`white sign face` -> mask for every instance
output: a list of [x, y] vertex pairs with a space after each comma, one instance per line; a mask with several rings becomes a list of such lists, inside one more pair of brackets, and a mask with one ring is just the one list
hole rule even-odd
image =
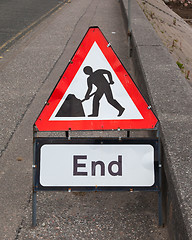
[[155, 183], [154, 162], [154, 149], [152, 145], [148, 144], [112, 144], [108, 145], [94, 144], [87, 145], [83, 144], [44, 144], [40, 150], [40, 184], [45, 187], [97, 187], [120, 186], [124, 187], [128, 186], [137, 187], [147, 187], [151, 186]]

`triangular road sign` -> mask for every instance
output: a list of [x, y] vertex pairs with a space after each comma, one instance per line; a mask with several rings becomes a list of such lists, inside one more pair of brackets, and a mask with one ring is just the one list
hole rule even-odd
[[131, 78], [98, 27], [90, 27], [75, 53], [64, 72], [35, 123], [39, 131], [56, 131], [79, 130], [135, 129], [149, 129], [154, 128], [158, 120], [150, 109]]

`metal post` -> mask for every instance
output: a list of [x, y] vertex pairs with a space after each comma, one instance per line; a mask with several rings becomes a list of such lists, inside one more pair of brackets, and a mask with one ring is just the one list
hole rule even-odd
[[127, 138], [131, 137], [130, 136], [130, 131], [127, 131]]
[[159, 189], [160, 187], [158, 194], [158, 208], [159, 222], [159, 226], [163, 226], [163, 221], [162, 204], [162, 179], [161, 175], [162, 173], [161, 168], [162, 170], [161, 155], [161, 148], [160, 133], [159, 124], [158, 127], [157, 131], [158, 143], [158, 163], [159, 179]]
[[66, 133], [66, 138], [69, 138], [69, 131], [64, 132]]
[[35, 227], [36, 225], [36, 197], [37, 193], [33, 188], [33, 192], [32, 207], [32, 227]]
[[159, 225], [160, 227], [163, 226], [163, 221], [162, 206], [162, 193], [161, 189], [158, 193], [158, 210], [159, 214], [158, 212], [159, 216]]
[[35, 162], [36, 146], [35, 139], [37, 135], [37, 133], [35, 129], [33, 131], [33, 167], [32, 165], [33, 169], [33, 186], [32, 201], [32, 226], [35, 227], [36, 225], [36, 197], [37, 193], [35, 189], [35, 184], [36, 168]]
[[132, 32], [131, 25], [131, 0], [128, 0], [128, 56], [131, 57], [131, 30]]

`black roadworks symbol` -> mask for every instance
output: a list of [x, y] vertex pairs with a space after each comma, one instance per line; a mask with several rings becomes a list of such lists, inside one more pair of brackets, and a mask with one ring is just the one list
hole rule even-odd
[[[83, 70], [85, 74], [90, 76], [87, 79], [87, 84], [88, 88], [84, 99], [82, 100], [78, 99], [74, 94], [69, 94], [56, 115], [56, 117], [85, 117], [85, 115], [82, 103], [83, 102], [90, 99], [90, 97], [94, 96], [93, 99], [92, 110], [92, 114], [88, 115], [90, 117], [97, 117], [99, 113], [100, 102], [101, 98], [105, 95], [106, 99], [107, 99], [108, 103], [118, 110], [118, 117], [122, 115], [125, 109], [113, 98], [113, 94], [110, 85], [114, 84], [110, 71], [103, 69], [99, 69], [95, 71], [89, 66], [85, 66]], [[93, 86], [93, 85], [97, 88], [95, 92], [91, 93]], [[108, 76], [109, 81], [108, 81], [104, 75]]]
[[[101, 99], [103, 95], [105, 95], [108, 102], [110, 104], [119, 111], [118, 116], [121, 116], [125, 110], [113, 97], [112, 91], [110, 85], [114, 83], [112, 79], [112, 76], [109, 70], [99, 69], [93, 72], [93, 70], [90, 66], [86, 66], [83, 70], [86, 75], [90, 75], [89, 76], [87, 79], [88, 90], [87, 91], [85, 95], [85, 99], [89, 99], [92, 88], [94, 84], [97, 88], [96, 92], [95, 92], [93, 100], [93, 103], [92, 114], [88, 116], [91, 117], [97, 117], [99, 113], [100, 99]], [[109, 83], [107, 80], [104, 75], [106, 74], [108, 76], [109, 80]]]

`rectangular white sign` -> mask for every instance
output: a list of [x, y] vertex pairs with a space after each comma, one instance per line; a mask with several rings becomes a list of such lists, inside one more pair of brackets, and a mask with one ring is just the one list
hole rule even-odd
[[40, 150], [40, 184], [45, 187], [94, 187], [123, 186], [121, 187], [129, 186], [136, 187], [151, 186], [155, 183], [154, 162], [154, 147], [149, 144], [132, 144], [128, 145], [122, 144], [66, 144], [44, 144]]

